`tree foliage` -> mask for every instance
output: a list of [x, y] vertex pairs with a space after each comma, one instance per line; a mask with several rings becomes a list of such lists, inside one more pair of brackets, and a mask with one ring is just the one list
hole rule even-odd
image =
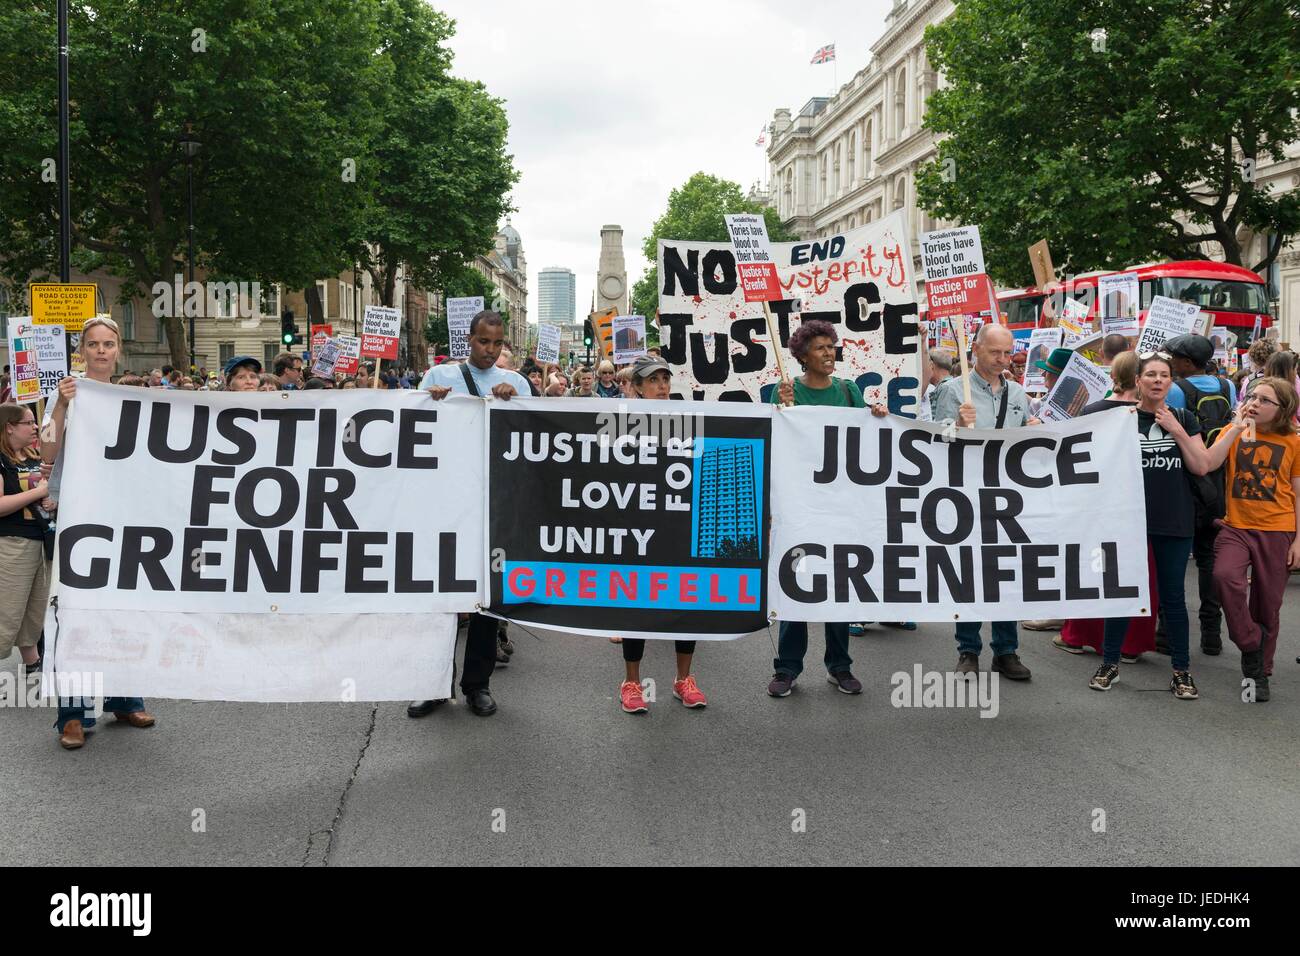
[[1269, 156], [1281, 160], [1285, 145], [1300, 138], [1300, 18], [1293, 0], [1148, 0], [1140, 5], [1118, 0], [960, 0], [950, 18], [926, 30], [929, 60], [948, 82], [930, 98], [925, 124], [943, 138], [935, 161], [917, 173], [920, 204], [941, 218], [980, 225], [989, 270], [1001, 281], [1019, 285], [1032, 280], [1026, 247], [1047, 237], [1056, 265], [1065, 272], [1121, 267], [1154, 258], [1209, 258], [1219, 253], [1228, 261], [1262, 270], [1277, 253], [1247, 263], [1242, 241], [1248, 232], [1293, 236], [1300, 227], [1300, 191], [1279, 195], [1266, 191], [1253, 175]]
[[[515, 174], [505, 150], [506, 120], [501, 104], [478, 85], [450, 76], [452, 22], [419, 0], [185, 0], [101, 0], [73, 4], [70, 13], [71, 193], [75, 262], [83, 272], [103, 268], [126, 279], [123, 296], [147, 294], [154, 283], [186, 270], [186, 162], [179, 140], [187, 127], [202, 146], [192, 162], [198, 267], [212, 280], [259, 280], [314, 292], [314, 282], [359, 262], [372, 274], [384, 303], [391, 305], [399, 263], [406, 263], [408, 280], [429, 287], [441, 269], [454, 268], [489, 246]], [[48, 172], [57, 154], [56, 0], [32, 0], [0, 8], [0, 227], [0, 274], [14, 286], [58, 271], [58, 184]], [[187, 352], [183, 322], [175, 316], [164, 321], [173, 364], [184, 365]]]
[[[756, 213], [764, 216], [770, 241], [776, 242], [796, 241], [798, 237], [791, 233], [783, 226], [775, 209], [747, 200], [737, 183], [699, 172], [670, 193], [666, 210], [654, 224], [643, 245], [643, 251], [650, 264], [640, 280], [635, 283], [631, 296], [632, 314], [646, 315], [651, 322], [658, 309], [657, 245], [660, 239], [702, 242], [729, 242], [730, 238], [723, 215], [737, 213]], [[657, 337], [650, 344], [657, 344]]]
[[476, 254], [490, 248], [498, 223], [510, 210], [508, 193], [519, 177], [506, 150], [508, 124], [502, 102], [490, 96], [482, 85], [449, 76], [451, 56], [445, 45], [455, 30], [451, 20], [419, 0], [380, 0], [381, 34], [385, 39], [380, 58], [391, 81], [386, 85], [382, 127], [369, 153], [366, 173], [370, 200], [359, 252], [385, 304], [391, 304], [399, 268], [405, 268], [408, 280], [423, 288], [440, 288], [462, 274]]

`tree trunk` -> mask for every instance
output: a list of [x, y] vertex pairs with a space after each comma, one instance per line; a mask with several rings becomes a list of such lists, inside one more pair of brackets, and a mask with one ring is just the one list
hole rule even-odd
[[189, 369], [188, 320], [183, 314], [179, 316], [173, 315], [160, 318], [164, 325], [171, 365], [177, 369]]

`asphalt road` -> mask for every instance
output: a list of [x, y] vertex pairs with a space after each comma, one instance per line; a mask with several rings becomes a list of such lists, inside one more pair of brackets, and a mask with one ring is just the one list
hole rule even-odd
[[[976, 709], [896, 708], [891, 703], [892, 673], [951, 668], [957, 655], [949, 627], [931, 623], [912, 633], [872, 627], [850, 645], [864, 695], [842, 696], [823, 680], [820, 627], [811, 636], [808, 668], [790, 698], [766, 697], [775, 630], [731, 643], [701, 643], [695, 670], [711, 706], [688, 712], [671, 698], [672, 648], [651, 642], [642, 673], [657, 680], [657, 700], [646, 717], [622, 715], [615, 700], [622, 669], [618, 649], [602, 640], [514, 630], [516, 657], [492, 678], [500, 712], [483, 720], [457, 702], [419, 721], [406, 718], [404, 703], [282, 705], [149, 701], [160, 723], [146, 732], [106, 722], [80, 752], [62, 752], [52, 728], [54, 711], [0, 707], [0, 864], [330, 865], [369, 864], [876, 864], [1293, 865], [1300, 861], [1300, 627], [1300, 575], [1290, 581], [1270, 704], [1241, 703], [1237, 652], [1229, 645], [1214, 659], [1192, 650], [1200, 701], [1180, 703], [1169, 694], [1167, 657], [1124, 666], [1122, 683], [1105, 695], [1086, 688], [1098, 657], [1068, 655], [1050, 646], [1051, 633], [1022, 632], [1022, 658], [1035, 674], [1030, 684], [1001, 683], [997, 717], [981, 718]], [[17, 653], [0, 667], [17, 670]]]

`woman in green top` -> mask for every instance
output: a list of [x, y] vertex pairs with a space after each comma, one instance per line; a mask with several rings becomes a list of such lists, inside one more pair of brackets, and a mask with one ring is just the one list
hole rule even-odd
[[837, 333], [830, 323], [820, 320], [811, 320], [802, 323], [789, 338], [789, 351], [804, 369], [804, 374], [793, 380], [781, 382], [773, 393], [773, 403], [788, 405], [815, 405], [864, 408], [865, 404], [861, 391], [854, 382], [834, 377], [836, 358]]
[[[802, 323], [789, 338], [789, 349], [804, 369], [804, 374], [793, 381], [782, 381], [773, 395], [774, 403], [789, 405], [815, 405], [865, 408], [863, 396], [854, 382], [834, 377], [837, 334], [830, 322], [811, 320]], [[774, 673], [766, 691], [771, 697], [785, 697], [790, 694], [797, 677], [801, 674], [808, 641], [807, 622], [781, 621], [777, 656], [774, 660]], [[824, 662], [828, 672], [828, 681], [842, 693], [856, 695], [862, 693], [862, 683], [853, 676], [850, 669], [852, 662], [848, 649], [849, 624], [844, 622], [825, 622], [824, 629], [826, 644]]]

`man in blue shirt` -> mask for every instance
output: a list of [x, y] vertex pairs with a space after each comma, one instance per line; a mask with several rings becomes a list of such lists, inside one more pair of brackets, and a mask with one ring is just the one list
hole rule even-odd
[[[506, 399], [513, 395], [531, 396], [531, 390], [526, 380], [518, 372], [497, 367], [496, 363], [505, 344], [504, 322], [498, 313], [485, 310], [472, 317], [469, 335], [470, 358], [464, 363], [431, 366], [418, 387], [429, 392], [436, 401], [453, 392]], [[467, 381], [473, 381], [475, 388], [472, 392]]]
[[[1206, 369], [1213, 356], [1213, 344], [1206, 336], [1190, 334], [1178, 336], [1166, 343], [1164, 348], [1172, 357], [1171, 369], [1176, 379], [1184, 379], [1202, 393], [1218, 394], [1226, 384], [1230, 408], [1235, 408], [1237, 403], [1236, 388], [1229, 379], [1220, 380], [1217, 376], [1206, 373]], [[1187, 408], [1187, 401], [1183, 389], [1176, 387], [1170, 389], [1166, 397], [1166, 405], [1171, 408]]]
[[[504, 322], [499, 314], [485, 309], [473, 317], [469, 330], [470, 356], [467, 362], [455, 365], [445, 364], [431, 367], [419, 385], [438, 401], [453, 393], [482, 396], [490, 395], [500, 400], [508, 400], [514, 395], [531, 396], [531, 391], [526, 380], [513, 370], [497, 368], [495, 364], [505, 343]], [[488, 716], [496, 712], [497, 706], [489, 690], [489, 680], [497, 662], [498, 620], [476, 612], [470, 616], [460, 688], [470, 708], [477, 716]], [[412, 701], [407, 712], [409, 717], [423, 717], [443, 700]]]

